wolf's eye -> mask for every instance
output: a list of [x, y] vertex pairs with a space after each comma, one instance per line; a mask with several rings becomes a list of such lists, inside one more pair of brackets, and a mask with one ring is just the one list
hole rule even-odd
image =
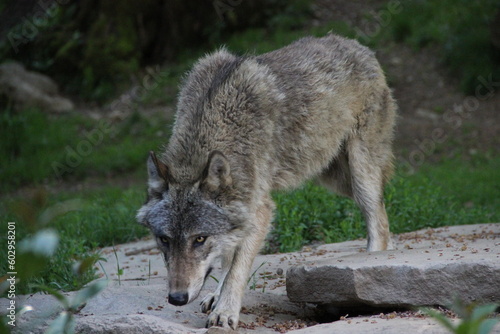
[[195, 246], [201, 245], [202, 244], [206, 241], [206, 237], [202, 236], [198, 236], [195, 240]]
[[169, 241], [167, 237], [162, 236], [162, 237], [159, 238], [162, 243], [164, 244], [168, 244]]

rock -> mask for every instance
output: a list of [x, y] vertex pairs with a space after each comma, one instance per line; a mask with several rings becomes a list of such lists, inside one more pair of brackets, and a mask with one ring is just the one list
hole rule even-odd
[[74, 109], [74, 105], [70, 100], [60, 96], [58, 90], [56, 83], [48, 77], [42, 74], [26, 70], [22, 64], [15, 62], [0, 64], [0, 95], [5, 95], [9, 100], [13, 102], [15, 108], [19, 109], [32, 107], [51, 112], [65, 112]]
[[[284, 272], [294, 265], [296, 269], [288, 270], [288, 290], [293, 282], [293, 271], [301, 272], [301, 268], [320, 268], [323, 263], [337, 271], [333, 273], [323, 268], [328, 276], [321, 283], [311, 279], [296, 288], [301, 293], [307, 291], [321, 299], [321, 292], [312, 291], [326, 285], [335, 293], [337, 286], [334, 282], [348, 286], [355, 278], [360, 285], [345, 289], [344, 302], [349, 294], [356, 293], [383, 301], [385, 293], [393, 300], [399, 298], [393, 290], [404, 291], [405, 298], [412, 297], [415, 302], [421, 301], [409, 284], [421, 275], [420, 268], [443, 264], [433, 275], [420, 278], [428, 280], [442, 280], [442, 290], [454, 288], [447, 280], [454, 281], [457, 265], [464, 261], [469, 261], [473, 276], [480, 282], [498, 279], [498, 273], [488, 272], [485, 266], [492, 258], [499, 262], [500, 224], [484, 224], [424, 230], [395, 236], [394, 241], [396, 252], [365, 253], [366, 240], [358, 240], [306, 248], [302, 251], [284, 254], [259, 255], [255, 261], [251, 272], [256, 272], [246, 288], [238, 333], [255, 334], [273, 334], [280, 330], [287, 330], [289, 334], [356, 333], [388, 334], [395, 333], [428, 333], [445, 334], [447, 330], [433, 320], [413, 312], [394, 312], [384, 315], [344, 316], [351, 311], [335, 307], [345, 319], [319, 325], [314, 322], [317, 316], [316, 306], [308, 303], [292, 303], [287, 296], [284, 277], [280, 269]], [[101, 249], [100, 254], [107, 260], [99, 265], [100, 274], [111, 279], [108, 287], [89, 301], [75, 316], [76, 332], [97, 334], [132, 333], [196, 333], [219, 334], [232, 332], [218, 328], [205, 329], [206, 315], [200, 312], [200, 300], [217, 285], [214, 279], [208, 279], [205, 287], [196, 301], [178, 308], [167, 303], [166, 272], [162, 257], [153, 240], [146, 239], [135, 242]], [[61, 310], [59, 302], [51, 296], [38, 293], [31, 296], [18, 296], [18, 305], [31, 305], [34, 310], [18, 316], [15, 333], [42, 334]], [[379, 288], [384, 282], [381, 274], [391, 271], [393, 275], [407, 275], [403, 280], [389, 279], [390, 286]], [[356, 276], [357, 269], [377, 267], [377, 260], [386, 264], [366, 276]], [[477, 288], [465, 280], [461, 297], [469, 297]], [[0, 298], [0, 313], [4, 313], [9, 303], [8, 299]], [[345, 303], [345, 305], [357, 305], [370, 304], [356, 296], [356, 304]], [[490, 291], [489, 296], [498, 296], [498, 290], [493, 287], [483, 290]], [[433, 298], [432, 294], [419, 287], [419, 291], [428, 299]], [[221, 269], [216, 267], [211, 275], [220, 277]], [[369, 289], [377, 282], [378, 293]], [[117, 272], [118, 264], [123, 271], [118, 279]], [[500, 324], [491, 332], [500, 334]], [[71, 299], [77, 292], [64, 293]], [[343, 269], [353, 267], [350, 274]], [[405, 266], [416, 268], [413, 272]]]
[[114, 315], [87, 317], [88, 318], [79, 319], [75, 328], [75, 332], [81, 334], [95, 334], [99, 333], [114, 334], [134, 334], [138, 333], [145, 334], [155, 334], [159, 333], [166, 334], [185, 334], [206, 333], [207, 329], [194, 329], [178, 324], [164, 320], [154, 316], [136, 314], [138, 315]]
[[293, 302], [305, 302], [338, 306], [363, 306], [402, 307], [432, 305], [448, 305], [457, 295], [466, 302], [500, 302], [500, 252], [499, 247], [500, 225], [494, 223], [491, 228], [472, 235], [481, 236], [470, 240], [465, 239], [457, 244], [445, 243], [423, 248], [415, 248], [407, 244], [400, 250], [356, 254], [334, 259], [319, 260], [312, 264], [306, 264], [290, 268], [287, 273], [287, 294]]
[[[53, 296], [41, 293], [37, 293], [32, 295], [18, 296], [16, 298], [16, 307], [25, 306], [31, 306], [32, 311], [26, 312], [21, 315], [16, 315], [16, 320], [15, 327], [11, 329], [13, 334], [43, 334], [50, 324], [59, 314], [63, 309], [61, 305]], [[5, 298], [0, 298], [0, 312], [4, 311], [9, 300]]]
[[435, 321], [428, 318], [409, 318], [382, 319], [375, 317], [359, 317], [348, 320], [338, 321], [333, 323], [317, 325], [312, 327], [296, 330], [288, 333], [299, 334], [333, 334], [374, 333], [393, 334], [410, 333], [415, 334], [419, 333], [424, 334], [449, 334], [450, 332]]

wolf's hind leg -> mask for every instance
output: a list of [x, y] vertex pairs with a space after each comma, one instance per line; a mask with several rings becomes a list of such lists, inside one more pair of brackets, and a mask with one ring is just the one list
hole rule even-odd
[[392, 154], [382, 146], [376, 146], [372, 148], [368, 148], [363, 140], [356, 138], [352, 138], [348, 143], [349, 166], [352, 177], [352, 187], [353, 197], [360, 208], [362, 212], [366, 222], [368, 233], [368, 251], [376, 251], [392, 249], [392, 243], [390, 237], [389, 225], [384, 203], [383, 195], [383, 191], [386, 175], [391, 167], [391, 162]]
[[223, 286], [224, 281], [231, 266], [234, 256], [234, 250], [223, 255], [222, 259], [222, 275], [219, 280], [216, 290], [212, 293], [207, 294], [203, 299], [201, 303], [201, 309], [203, 313], [207, 313], [213, 309], [217, 303]]
[[208, 318], [207, 323], [207, 327], [215, 326], [228, 327], [235, 329], [238, 325], [239, 316], [243, 294], [254, 259], [257, 254], [268, 231], [269, 224], [272, 218], [272, 202], [266, 202], [257, 209], [255, 220], [249, 229], [250, 233], [243, 239], [235, 251], [231, 267], [226, 276], [221, 290], [219, 298]]

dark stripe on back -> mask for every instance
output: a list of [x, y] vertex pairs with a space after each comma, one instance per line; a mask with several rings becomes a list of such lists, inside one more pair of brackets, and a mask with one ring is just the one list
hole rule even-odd
[[221, 66], [215, 74], [207, 93], [206, 98], [209, 101], [214, 97], [218, 90], [228, 79], [235, 71], [241, 64], [245, 59], [244, 57], [237, 57], [236, 59]]

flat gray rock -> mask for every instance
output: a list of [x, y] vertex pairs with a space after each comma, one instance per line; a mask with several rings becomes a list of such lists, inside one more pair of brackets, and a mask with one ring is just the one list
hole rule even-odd
[[[448, 229], [448, 239], [442, 244], [443, 232], [419, 233], [404, 235], [399, 239], [407, 241], [401, 250], [353, 254], [338, 258], [319, 260], [290, 268], [287, 273], [287, 292], [290, 299], [295, 302], [305, 302], [338, 306], [351, 306], [363, 305], [387, 307], [402, 307], [432, 305], [447, 305], [457, 296], [467, 302], [500, 302], [500, 224], [493, 224], [480, 228], [462, 227], [460, 233], [449, 233], [453, 228]], [[423, 247], [418, 243], [410, 243], [420, 239], [426, 239], [432, 243]]]
[[343, 334], [364, 333], [399, 334], [405, 333], [418, 334], [449, 334], [449, 332], [433, 320], [424, 318], [403, 318], [385, 319], [374, 317], [358, 317], [351, 320], [347, 320], [337, 321], [333, 323], [323, 324], [292, 331], [293, 334]]
[[155, 334], [159, 333], [166, 334], [185, 334], [206, 333], [206, 329], [192, 329], [181, 324], [178, 324], [174, 322], [163, 320], [157, 317], [149, 315], [109, 315], [105, 316], [95, 316], [95, 317], [79, 319], [78, 323], [75, 329], [76, 333], [81, 334], [109, 333], [130, 334], [134, 334], [138, 333], [145, 334]]

